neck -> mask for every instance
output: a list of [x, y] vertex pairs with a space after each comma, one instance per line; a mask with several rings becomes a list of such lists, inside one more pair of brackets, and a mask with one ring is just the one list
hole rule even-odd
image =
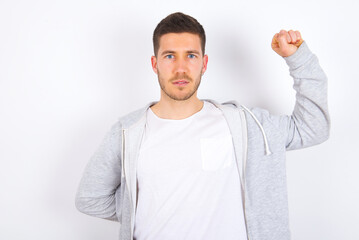
[[180, 101], [175, 100], [161, 96], [161, 97], [160, 101], [155, 104], [156, 105], [151, 106], [152, 111], [160, 118], [177, 120], [184, 119], [196, 113], [202, 109], [204, 102], [198, 99], [195, 95], [195, 93], [192, 97], [186, 100]]

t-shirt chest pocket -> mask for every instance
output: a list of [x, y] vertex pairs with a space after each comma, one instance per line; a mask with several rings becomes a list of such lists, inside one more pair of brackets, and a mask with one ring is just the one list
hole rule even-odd
[[202, 169], [205, 171], [215, 171], [229, 167], [233, 161], [234, 157], [233, 145], [231, 135], [228, 136], [208, 138], [201, 138], [200, 141], [201, 149], [201, 153]]

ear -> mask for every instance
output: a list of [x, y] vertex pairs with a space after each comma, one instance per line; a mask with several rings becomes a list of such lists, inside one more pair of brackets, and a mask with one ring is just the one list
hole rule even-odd
[[152, 56], [151, 59], [151, 63], [153, 71], [157, 74], [157, 60], [156, 56]]
[[203, 58], [202, 74], [202, 76], [205, 72], [207, 68], [208, 60], [208, 55], [204, 55]]

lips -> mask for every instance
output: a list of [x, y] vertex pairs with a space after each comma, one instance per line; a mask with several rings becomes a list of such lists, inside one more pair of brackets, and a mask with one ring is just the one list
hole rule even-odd
[[186, 80], [177, 80], [172, 83], [175, 85], [180, 86], [184, 86], [188, 84], [190, 82]]

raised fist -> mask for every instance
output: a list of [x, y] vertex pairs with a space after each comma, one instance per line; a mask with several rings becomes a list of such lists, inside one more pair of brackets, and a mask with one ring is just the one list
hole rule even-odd
[[297, 31], [289, 30], [288, 32], [284, 30], [282, 30], [278, 33], [276, 33], [273, 37], [271, 45], [272, 49], [278, 54], [283, 57], [287, 57], [295, 53], [298, 48], [302, 44], [303, 40], [299, 31]]

